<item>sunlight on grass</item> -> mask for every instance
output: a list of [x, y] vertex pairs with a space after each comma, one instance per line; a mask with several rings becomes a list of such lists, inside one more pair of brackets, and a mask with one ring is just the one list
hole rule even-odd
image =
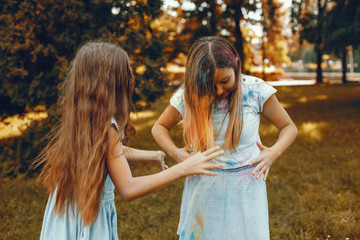
[[325, 100], [329, 99], [329, 96], [327, 95], [318, 95], [314, 96], [308, 96], [310, 97], [304, 96], [297, 99], [297, 102], [302, 103], [306, 103], [310, 101], [319, 100]]
[[23, 131], [26, 130], [31, 123], [33, 121], [37, 121], [48, 118], [48, 113], [45, 111], [42, 112], [30, 112], [25, 114], [21, 117], [17, 114], [13, 116], [7, 118], [0, 122], [0, 139], [2, 139], [12, 137], [21, 136]]
[[324, 122], [304, 122], [298, 127], [299, 131], [299, 136], [302, 137], [307, 138], [305, 139], [312, 140], [321, 141], [323, 138], [322, 129], [323, 129], [328, 126], [328, 123]]
[[278, 131], [278, 129], [273, 125], [260, 125], [260, 128], [261, 136], [266, 136], [277, 133]]
[[155, 116], [156, 114], [156, 112], [152, 111], [143, 111], [139, 112], [136, 113], [132, 112], [131, 111], [130, 116], [131, 120], [134, 121], [140, 120], [146, 118], [151, 118]]
[[146, 111], [141, 111], [134, 113], [135, 112], [131, 112], [130, 117], [131, 119], [134, 123], [136, 131], [141, 131], [147, 128], [151, 128], [154, 124], [156, 120], [156, 116], [157, 116], [155, 111], [151, 111], [145, 110]]
[[290, 108], [292, 105], [293, 104], [282, 102], [280, 102], [281, 106], [284, 108]]

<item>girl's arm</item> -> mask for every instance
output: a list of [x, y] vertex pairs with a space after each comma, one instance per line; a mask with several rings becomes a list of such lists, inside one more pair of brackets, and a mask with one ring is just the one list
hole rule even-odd
[[176, 108], [170, 105], [164, 110], [164, 111], [154, 125], [151, 132], [154, 138], [160, 147], [174, 160], [178, 163], [184, 160], [189, 157], [189, 153], [182, 149], [179, 149], [174, 143], [170, 136], [170, 131], [178, 122], [182, 120], [182, 118], [180, 114]]
[[119, 133], [113, 127], [109, 131], [108, 149], [109, 149], [106, 161], [106, 167], [115, 186], [125, 201], [131, 200], [153, 192], [167, 185], [180, 178], [190, 174], [199, 174], [216, 175], [216, 173], [207, 169], [211, 169], [223, 167], [223, 164], [213, 164], [207, 162], [225, 153], [223, 150], [219, 150], [219, 147], [212, 148], [204, 152], [195, 154], [190, 157], [186, 160], [164, 171], [151, 175], [137, 177], [133, 177], [124, 153], [118, 140], [119, 138]]
[[168, 168], [164, 160], [165, 156], [165, 152], [161, 151], [141, 150], [125, 146], [123, 146], [123, 151], [125, 156], [128, 161], [142, 161], [153, 162], [157, 164], [160, 168], [162, 170], [164, 170]]
[[264, 104], [262, 113], [270, 122], [274, 124], [279, 131], [279, 136], [276, 142], [273, 146], [268, 148], [257, 142], [257, 146], [259, 147], [260, 151], [260, 155], [251, 161], [249, 165], [259, 162], [259, 163], [254, 169], [252, 173], [258, 179], [264, 172], [264, 176], [263, 180], [265, 181], [269, 173], [269, 170], [271, 166], [280, 155], [292, 144], [295, 139], [297, 135], [298, 130], [286, 111], [281, 105], [275, 95], [272, 95]]

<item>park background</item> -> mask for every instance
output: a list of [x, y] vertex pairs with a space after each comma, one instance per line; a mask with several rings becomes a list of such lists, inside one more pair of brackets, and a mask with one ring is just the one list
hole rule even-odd
[[[257, 76], [269, 82], [278, 90], [277, 97], [293, 119], [299, 130], [298, 138], [290, 149], [273, 165], [267, 182], [268, 190], [271, 239], [360, 239], [360, 147], [360, 73], [360, 2], [356, 0], [189, 0], [168, 1], [152, 0], [101, 0], [78, 1], [34, 0], [3, 0], [0, 5], [0, 232], [0, 239], [38, 239], [47, 198], [47, 192], [35, 182], [39, 169], [30, 171], [29, 166], [46, 143], [44, 137], [57, 122], [59, 118], [57, 106], [58, 92], [74, 53], [81, 44], [89, 40], [100, 39], [120, 44], [129, 54], [136, 79], [136, 86], [133, 98], [135, 109], [131, 116], [135, 123], [137, 134], [128, 141], [127, 145], [144, 149], [160, 149], [151, 136], [150, 129], [167, 104], [174, 90], [181, 84], [188, 50], [193, 42], [201, 36], [216, 35], [225, 37], [235, 46], [242, 59], [243, 73]], [[127, 203], [116, 193], [117, 214], [119, 239], [177, 239], [176, 233], [183, 183], [183, 179], [153, 194]], [[264, 145], [271, 146], [276, 140], [278, 130], [263, 118], [260, 132]], [[160, 171], [153, 165], [141, 163], [130, 163], [134, 175], [150, 174]], [[178, 146], [182, 145], [181, 125], [172, 130], [172, 135]], [[167, 163], [172, 166], [175, 162], [167, 157]]]

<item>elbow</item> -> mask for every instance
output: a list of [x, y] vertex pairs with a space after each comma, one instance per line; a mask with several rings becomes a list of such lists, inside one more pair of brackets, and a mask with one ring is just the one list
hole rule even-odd
[[295, 124], [293, 125], [294, 133], [295, 138], [296, 138], [298, 134], [298, 130]]
[[134, 199], [127, 196], [122, 196], [122, 198], [124, 201], [125, 202], [129, 202]]
[[152, 128], [151, 131], [152, 136], [155, 138], [157, 131], [157, 123], [155, 123]]
[[125, 202], [129, 202], [135, 199], [136, 197], [134, 195], [127, 192], [124, 192], [120, 193], [120, 194], [122, 198]]

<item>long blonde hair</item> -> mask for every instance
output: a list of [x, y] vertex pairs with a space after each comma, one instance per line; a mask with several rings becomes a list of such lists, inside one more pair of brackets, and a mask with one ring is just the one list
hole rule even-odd
[[215, 102], [215, 92], [214, 75], [217, 68], [233, 68], [235, 75], [235, 83], [234, 88], [228, 96], [229, 108], [229, 122], [225, 137], [225, 146], [229, 149], [235, 149], [238, 144], [241, 132], [242, 124], [241, 93], [240, 75], [241, 73], [241, 63], [237, 52], [223, 37], [204, 37], [197, 40], [191, 47], [188, 57], [185, 72], [184, 92], [185, 98], [185, 110], [183, 122], [184, 132], [184, 137], [186, 148], [192, 146], [194, 152], [203, 151], [208, 148], [214, 146], [214, 136], [212, 122], [212, 109]]
[[60, 104], [61, 108], [61, 119], [58, 127], [47, 146], [41, 153], [34, 163], [35, 167], [43, 164], [43, 168], [38, 179], [47, 189], [50, 195], [54, 195], [56, 189], [55, 215], [77, 207], [85, 225], [91, 225], [98, 215], [105, 178], [105, 160], [107, 156], [107, 148], [108, 132], [111, 127], [111, 119], [114, 115], [121, 131], [132, 135], [134, 129], [129, 117], [131, 103], [131, 93], [134, 87], [134, 81], [127, 53], [117, 45], [111, 43], [97, 42], [89, 42], [82, 46], [76, 54], [64, 83]]

